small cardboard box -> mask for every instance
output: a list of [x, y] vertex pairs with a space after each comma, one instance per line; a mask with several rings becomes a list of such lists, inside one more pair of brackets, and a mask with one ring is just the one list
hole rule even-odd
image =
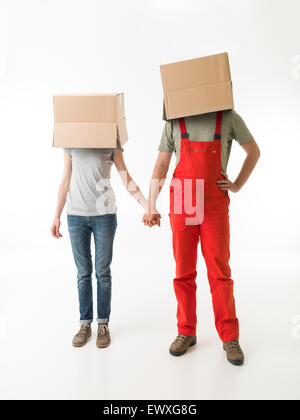
[[86, 148], [116, 148], [118, 139], [122, 146], [128, 139], [124, 107], [124, 93], [116, 94], [75, 95], [56, 95], [53, 97], [54, 109], [54, 124], [53, 147], [59, 147]]
[[184, 61], [163, 65], [160, 66], [162, 82], [164, 91], [164, 106], [163, 119], [166, 120], [195, 115], [230, 109], [234, 109], [232, 86], [228, 54], [222, 53], [220, 54]]

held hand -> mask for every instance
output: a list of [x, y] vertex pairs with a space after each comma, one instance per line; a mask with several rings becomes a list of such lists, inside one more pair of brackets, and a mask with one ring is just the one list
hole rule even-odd
[[60, 220], [59, 218], [55, 218], [53, 223], [51, 227], [51, 233], [53, 237], [58, 239], [63, 236], [61, 234], [59, 231], [60, 225]]
[[147, 226], [151, 227], [156, 226], [154, 225], [160, 226], [160, 223], [161, 215], [158, 213], [153, 214], [145, 213], [142, 219], [142, 221], [146, 227]]
[[235, 193], [236, 191], [237, 193], [240, 189], [236, 184], [231, 182], [228, 178], [227, 174], [221, 171], [221, 173], [225, 178], [226, 179], [217, 180], [217, 184], [220, 190], [224, 191], [228, 191], [228, 190]]

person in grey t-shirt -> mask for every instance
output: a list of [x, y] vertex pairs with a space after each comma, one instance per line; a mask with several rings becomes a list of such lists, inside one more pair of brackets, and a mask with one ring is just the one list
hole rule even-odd
[[113, 157], [119, 149], [79, 149], [73, 148], [71, 149], [64, 149], [67, 154], [72, 158], [72, 175], [69, 190], [67, 197], [67, 214], [71, 215], [86, 216], [98, 216], [106, 214], [116, 214], [116, 207], [115, 196], [110, 184], [110, 173], [113, 162]]
[[114, 237], [117, 225], [115, 196], [110, 183], [110, 174], [111, 168], [114, 163], [126, 188], [142, 207], [146, 210], [147, 202], [144, 196], [129, 174], [124, 159], [122, 150], [119, 145], [116, 149], [104, 149], [72, 148], [64, 149], [64, 169], [63, 178], [60, 184], [56, 211], [51, 230], [53, 237], [58, 238], [62, 237], [60, 230], [60, 217], [67, 200], [67, 213], [68, 227], [73, 254], [78, 273], [78, 289], [80, 312], [80, 329], [73, 339], [73, 346], [78, 347], [85, 345], [91, 334], [91, 324], [93, 320], [92, 267], [91, 250], [91, 237], [93, 233], [95, 245], [95, 267], [97, 282], [97, 311], [98, 331], [96, 345], [100, 348], [107, 347], [110, 343], [110, 335], [108, 325], [111, 307], [111, 277], [110, 266], [112, 259]]

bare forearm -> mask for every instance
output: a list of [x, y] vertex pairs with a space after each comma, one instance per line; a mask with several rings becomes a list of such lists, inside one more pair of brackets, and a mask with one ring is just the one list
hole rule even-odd
[[131, 188], [128, 189], [128, 191], [132, 196], [138, 203], [138, 204], [142, 206], [145, 211], [147, 208], [147, 201], [141, 190], [137, 184], [130, 178], [129, 186], [130, 184]]
[[238, 188], [240, 190], [248, 180], [256, 165], [260, 156], [259, 150], [255, 153], [248, 154], [244, 162], [241, 170], [239, 174], [234, 183]]
[[147, 211], [149, 214], [153, 214], [157, 213], [156, 207], [156, 203], [159, 195], [163, 187], [167, 174], [169, 166], [170, 165], [165, 165], [159, 164], [161, 165], [156, 165], [153, 172], [150, 184], [150, 187], [148, 201]]
[[68, 193], [72, 172], [72, 158], [65, 150], [64, 155], [64, 170], [62, 179], [59, 188], [57, 202], [56, 210], [53, 223], [51, 227], [51, 232], [53, 237], [58, 239], [62, 237], [62, 234], [60, 232], [60, 217], [65, 205], [67, 193]]
[[56, 210], [55, 214], [55, 218], [57, 218], [59, 219], [64, 208], [66, 201], [66, 197], [68, 192], [69, 186], [69, 184], [67, 183], [62, 183], [59, 188], [57, 202]]
[[127, 171], [123, 171], [121, 175], [122, 180], [123, 184], [132, 197], [138, 202], [138, 204], [142, 206], [145, 211], [147, 208], [147, 201], [141, 190], [137, 184], [135, 182]]
[[127, 190], [136, 201], [145, 209], [147, 208], [147, 201], [138, 185], [136, 184], [130, 175], [127, 169], [124, 159], [122, 150], [119, 150], [114, 156], [114, 162], [120, 176], [122, 180], [123, 184]]

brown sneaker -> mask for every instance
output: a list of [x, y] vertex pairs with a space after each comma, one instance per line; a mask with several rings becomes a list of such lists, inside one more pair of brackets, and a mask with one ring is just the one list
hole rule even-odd
[[96, 346], [99, 348], [104, 348], [109, 346], [110, 342], [110, 334], [108, 326], [109, 325], [105, 323], [101, 323], [99, 324], [98, 325], [98, 333], [96, 342]]
[[92, 333], [90, 324], [81, 324], [81, 326], [79, 332], [75, 335], [73, 339], [72, 344], [75, 347], [80, 347], [84, 346], [87, 342]]
[[244, 364], [244, 355], [239, 343], [238, 339], [237, 341], [233, 341], [225, 343], [224, 343], [223, 347], [227, 354], [227, 358], [230, 363], [236, 366], [240, 366]]
[[179, 333], [177, 337], [175, 340], [171, 345], [169, 349], [170, 354], [174, 356], [180, 356], [184, 354], [188, 349], [190, 347], [195, 345], [197, 340], [195, 336], [188, 336], [180, 334]]

